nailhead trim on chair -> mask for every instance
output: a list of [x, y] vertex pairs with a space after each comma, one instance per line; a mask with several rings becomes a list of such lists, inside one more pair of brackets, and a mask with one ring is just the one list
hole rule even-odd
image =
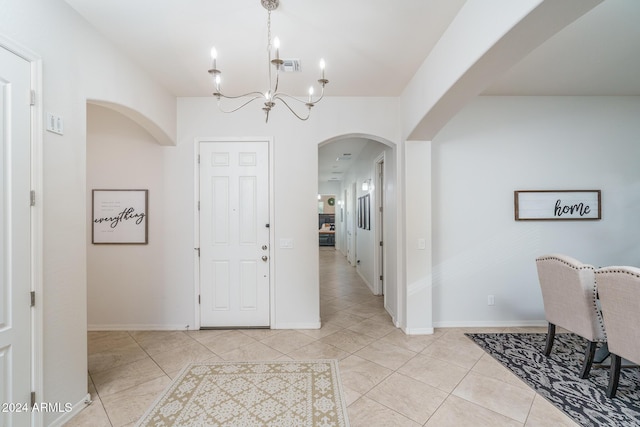
[[[597, 341], [600, 342], [606, 342], [606, 330], [604, 325], [604, 321], [601, 312], [597, 306], [597, 284], [594, 278], [594, 283], [592, 289], [592, 302], [597, 315], [598, 322], [600, 326], [605, 338]], [[577, 270], [589, 269], [594, 270], [595, 275], [599, 273], [592, 265], [586, 264], [582, 264], [578, 267], [562, 259], [555, 256], [543, 256], [537, 258], [536, 261], [543, 261], [552, 260], [557, 261]]]
[[[607, 267], [602, 267], [604, 268], [595, 271], [595, 274], [615, 273], [622, 273], [626, 274], [640, 278], [640, 275], [637, 274], [626, 270], [612, 269], [607, 269]], [[606, 268], [606, 271], [602, 271], [605, 270]]]
[[597, 285], [595, 280], [594, 279], [593, 294], [593, 303], [596, 310], [598, 321], [599, 324], [604, 334], [604, 340], [600, 340], [600, 342], [606, 342], [606, 331], [603, 318], [601, 311], [597, 306]]
[[[607, 389], [607, 397], [611, 398], [615, 397], [619, 382], [621, 357], [611, 352], [611, 362], [610, 377]], [[640, 278], [640, 274], [621, 269], [619, 268], [625, 266], [613, 266], [611, 267], [604, 267], [596, 271], [595, 274], [603, 274], [614, 273], [618, 274], [622, 273], [633, 277]]]
[[[615, 273], [622, 273], [640, 278], [640, 275], [639, 275], [635, 273], [624, 270], [616, 269], [607, 269], [607, 267], [603, 267], [603, 269], [596, 270], [594, 274]], [[598, 316], [599, 320], [602, 324], [604, 330], [604, 322], [601, 314], [599, 310], [598, 312]], [[606, 272], [601, 270], [606, 269]], [[606, 329], [605, 331], [605, 337], [606, 335]]]

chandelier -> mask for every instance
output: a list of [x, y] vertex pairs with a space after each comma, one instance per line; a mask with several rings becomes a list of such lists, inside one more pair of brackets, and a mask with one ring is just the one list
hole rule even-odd
[[[304, 121], [309, 118], [312, 107], [323, 98], [325, 85], [329, 83], [325, 76], [325, 63], [322, 58], [320, 62], [321, 78], [317, 81], [321, 88], [320, 95], [314, 99], [314, 87], [310, 86], [307, 99], [303, 100], [279, 91], [279, 81], [280, 73], [283, 69], [284, 60], [280, 56], [280, 46], [279, 39], [275, 37], [272, 45], [271, 34], [271, 12], [277, 8], [280, 0], [261, 0], [261, 4], [267, 11], [267, 33], [268, 73], [269, 89], [264, 92], [255, 91], [239, 95], [225, 95], [221, 89], [221, 72], [217, 67], [217, 52], [214, 46], [211, 50], [212, 68], [207, 71], [213, 78], [215, 85], [215, 91], [213, 95], [217, 98], [219, 110], [225, 113], [232, 113], [239, 110], [245, 106], [256, 100], [263, 100], [265, 104], [262, 108], [266, 115], [266, 122], [268, 122], [270, 110], [276, 106], [276, 101], [282, 102], [297, 118]], [[235, 108], [228, 110], [222, 109], [221, 99], [240, 99], [242, 103]], [[304, 112], [298, 113], [292, 106], [293, 102], [304, 105], [297, 109]], [[275, 56], [272, 60], [272, 52]]]

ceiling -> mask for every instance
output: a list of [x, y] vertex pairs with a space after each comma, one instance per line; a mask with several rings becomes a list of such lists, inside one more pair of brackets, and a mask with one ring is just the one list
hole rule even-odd
[[495, 83], [484, 91], [484, 95], [530, 95], [534, 96], [573, 95], [577, 96], [584, 95], [602, 96], [613, 95], [640, 95], [640, 1], [634, 0], [603, 0], [605, 1], [548, 40], [503, 75], [498, 77]]
[[[320, 77], [319, 62], [322, 57], [326, 62], [326, 78], [330, 80], [330, 94], [334, 96], [395, 96], [399, 94], [462, 5], [464, 0], [293, 0], [280, 0], [280, 5], [271, 15], [272, 36], [281, 40], [280, 57], [301, 59], [303, 73], [287, 75], [285, 90], [298, 95], [306, 95], [309, 85]], [[267, 56], [267, 12], [258, 0], [65, 0], [91, 24], [177, 96], [210, 96], [214, 88], [207, 70], [211, 67], [210, 50], [213, 45], [218, 52], [217, 68], [222, 71], [223, 89], [230, 94], [266, 89], [268, 65]], [[406, 43], [413, 38], [421, 39], [422, 43]]]
[[[272, 34], [281, 40], [280, 57], [301, 60], [303, 72], [286, 74], [281, 80], [281, 89], [293, 95], [304, 96], [309, 86], [320, 77], [318, 64], [321, 57], [326, 60], [327, 95], [332, 96], [399, 96], [466, 0], [281, 0], [279, 8], [271, 13]], [[224, 92], [231, 94], [267, 90], [267, 13], [258, 0], [65, 0], [86, 20], [175, 96], [212, 96], [213, 84], [207, 70], [211, 68], [210, 49], [214, 45], [218, 52], [217, 68], [222, 71]], [[544, 43], [485, 89], [483, 95], [640, 95], [640, 0], [606, 0]], [[353, 145], [337, 151], [355, 151], [361, 146], [353, 140]], [[334, 172], [333, 164], [324, 171]]]
[[318, 151], [318, 182], [327, 182], [342, 181], [345, 174], [349, 169], [357, 160], [360, 153], [367, 144], [380, 144], [377, 142], [361, 138], [351, 138], [341, 140], [337, 143], [331, 143], [321, 146]]

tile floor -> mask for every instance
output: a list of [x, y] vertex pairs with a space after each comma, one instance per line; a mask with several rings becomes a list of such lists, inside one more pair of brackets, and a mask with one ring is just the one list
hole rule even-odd
[[[89, 388], [93, 402], [65, 426], [117, 427], [133, 425], [185, 364], [192, 361], [331, 358], [338, 359], [352, 427], [394, 426], [527, 426], [577, 426], [570, 419], [538, 395], [464, 336], [467, 331], [499, 332], [505, 329], [438, 329], [435, 334], [427, 336], [407, 336], [393, 325], [382, 305], [383, 298], [374, 296], [342, 256], [331, 247], [322, 247], [320, 251], [321, 301], [322, 328], [318, 330], [247, 330], [88, 332]], [[533, 331], [546, 332], [544, 328], [509, 328], [510, 331]]]

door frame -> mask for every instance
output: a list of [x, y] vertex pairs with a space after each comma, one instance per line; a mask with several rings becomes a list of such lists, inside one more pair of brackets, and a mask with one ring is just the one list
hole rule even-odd
[[[31, 253], [30, 268], [31, 280], [30, 289], [36, 294], [36, 304], [31, 310], [31, 388], [36, 394], [36, 399], [42, 400], [44, 395], [44, 383], [43, 318], [43, 241], [44, 186], [43, 173], [43, 96], [42, 59], [32, 51], [0, 35], [0, 46], [30, 63], [31, 79], [31, 88], [34, 92], [34, 105], [31, 106], [30, 125], [31, 136], [30, 141], [31, 156], [30, 161], [30, 171], [31, 189], [35, 194], [35, 205], [31, 207], [30, 229], [31, 237]], [[31, 420], [32, 426], [39, 427], [43, 425], [45, 415], [41, 412], [33, 411]]]
[[[351, 216], [347, 215], [348, 220], [347, 227], [347, 237], [348, 241], [347, 246], [348, 246], [347, 259], [351, 266], [356, 267], [357, 265], [357, 217], [358, 213], [357, 206], [357, 183], [354, 181], [347, 186], [349, 187], [348, 194], [348, 202], [350, 210]], [[351, 237], [349, 237], [349, 227], [351, 230]]]
[[[385, 152], [383, 151], [374, 161], [374, 167], [375, 189], [377, 190], [375, 193], [374, 222], [375, 226], [374, 251], [374, 284], [373, 289], [375, 295], [384, 295], [386, 300], [386, 288], [385, 284], [386, 280], [385, 268], [386, 260], [386, 252], [384, 242], [384, 234], [385, 230], [383, 217], [384, 217], [385, 162]], [[382, 247], [378, 242], [383, 242]], [[382, 280], [378, 279], [382, 275]]]
[[268, 146], [268, 192], [270, 225], [269, 230], [269, 279], [270, 329], [275, 325], [275, 313], [276, 309], [275, 300], [275, 259], [276, 255], [274, 218], [275, 220], [274, 197], [274, 166], [273, 137], [197, 137], [194, 141], [194, 203], [193, 207], [194, 215], [194, 233], [193, 237], [194, 245], [194, 291], [193, 300], [195, 308], [194, 313], [194, 329], [199, 330], [201, 326], [200, 314], [201, 315], [199, 298], [200, 294], [200, 258], [199, 254], [200, 242], [200, 228], [199, 224], [200, 218], [199, 204], [200, 190], [200, 175], [199, 166], [200, 144], [208, 142], [220, 143], [231, 142], [267, 142]]

